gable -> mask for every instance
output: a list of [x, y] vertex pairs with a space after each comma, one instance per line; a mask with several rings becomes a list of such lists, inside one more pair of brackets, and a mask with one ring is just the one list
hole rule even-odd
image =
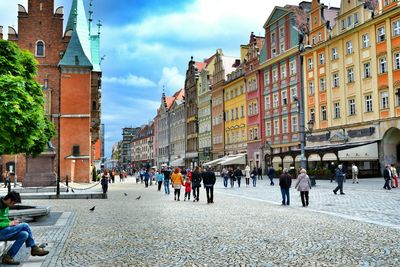
[[289, 12], [289, 11], [282, 7], [275, 6], [275, 7], [271, 14], [264, 25], [264, 29], [265, 28], [272, 23], [282, 17]]

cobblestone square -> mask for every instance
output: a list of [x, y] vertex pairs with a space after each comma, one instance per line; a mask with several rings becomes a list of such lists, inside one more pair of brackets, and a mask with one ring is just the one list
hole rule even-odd
[[[400, 190], [388, 192], [373, 188], [380, 184], [380, 180], [361, 181], [360, 185], [345, 184], [345, 196], [334, 195], [330, 188], [334, 186], [327, 181], [318, 181], [317, 186], [311, 190], [309, 208], [302, 208], [297, 191], [291, 189], [291, 206], [281, 206], [278, 186], [269, 186], [265, 179], [258, 181], [257, 187], [223, 188], [221, 179], [217, 181], [214, 204], [206, 204], [204, 188], [202, 188], [200, 202], [182, 201], [174, 201], [172, 196], [157, 191], [156, 186], [145, 188], [143, 184], [136, 184], [130, 178], [127, 182], [110, 185], [109, 199], [103, 200], [26, 200], [25, 203], [51, 205], [54, 212], [64, 212], [54, 226], [34, 226], [34, 233], [39, 241], [48, 241], [51, 252], [42, 262], [36, 262], [29, 258], [22, 266], [399, 266], [399, 208]], [[96, 207], [94, 212], [88, 211], [92, 206]], [[141, 196], [140, 200], [136, 200], [136, 196]]]

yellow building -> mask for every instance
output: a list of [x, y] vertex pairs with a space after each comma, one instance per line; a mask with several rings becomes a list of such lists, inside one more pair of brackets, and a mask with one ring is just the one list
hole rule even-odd
[[[228, 155], [243, 153], [247, 153], [247, 140], [246, 135], [247, 131], [246, 122], [246, 103], [245, 80], [245, 64], [240, 64], [236, 69], [227, 75], [227, 79], [224, 85], [224, 108], [225, 124], [224, 128], [225, 132], [225, 154]], [[241, 61], [243, 62], [244, 57], [247, 53], [247, 46], [241, 46]]]
[[313, 0], [309, 22], [310, 34], [308, 42], [312, 48], [304, 53], [303, 73], [304, 77], [305, 112], [305, 121], [314, 121], [312, 135], [307, 138], [306, 150], [314, 151], [315, 155], [309, 156], [309, 161], [330, 161], [337, 160], [349, 165], [355, 161], [362, 173], [372, 175], [379, 175], [378, 170], [388, 163], [398, 164], [400, 152], [400, 119], [400, 54], [400, 15], [399, 0], [391, 1], [380, 0], [373, 11], [364, 7], [363, 2], [355, 0], [342, 0], [339, 12], [336, 18], [336, 24], [331, 28], [324, 28], [328, 19], [321, 16], [321, 9], [327, 9], [317, 0]]

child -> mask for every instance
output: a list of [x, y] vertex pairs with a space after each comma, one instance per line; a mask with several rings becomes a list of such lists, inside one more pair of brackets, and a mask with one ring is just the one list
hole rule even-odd
[[162, 190], [161, 189], [162, 184], [164, 180], [164, 173], [160, 172], [157, 171], [156, 173], [156, 177], [158, 185], [158, 191]]
[[188, 197], [189, 202], [190, 200], [191, 187], [191, 183], [188, 177], [187, 179], [186, 177], [184, 185], [185, 187], [185, 196], [184, 201], [186, 201], [186, 197]]

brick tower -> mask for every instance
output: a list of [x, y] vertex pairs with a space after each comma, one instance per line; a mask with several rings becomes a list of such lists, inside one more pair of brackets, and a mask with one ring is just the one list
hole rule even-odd
[[[54, 123], [57, 135], [52, 141], [57, 155], [55, 172], [59, 163], [61, 182], [68, 176], [70, 181], [81, 182], [90, 182], [91, 173], [91, 166], [94, 160], [99, 159], [100, 141], [99, 135], [100, 117], [100, 94], [101, 80], [100, 57], [100, 31], [92, 36], [92, 10], [89, 11], [89, 21], [86, 17], [83, 0], [73, 0], [71, 9], [65, 31], [63, 31], [63, 8], [59, 7], [54, 12], [54, 0], [28, 0], [28, 11], [22, 5], [18, 5], [18, 33], [9, 26], [8, 39], [18, 44], [21, 48], [31, 51], [39, 62], [37, 80], [42, 85], [45, 98], [45, 110]], [[24, 170], [24, 166], [19, 166], [23, 159], [18, 161], [17, 170]], [[18, 172], [18, 175], [23, 177], [25, 173]], [[5, 161], [3, 155], [3, 166]]]

